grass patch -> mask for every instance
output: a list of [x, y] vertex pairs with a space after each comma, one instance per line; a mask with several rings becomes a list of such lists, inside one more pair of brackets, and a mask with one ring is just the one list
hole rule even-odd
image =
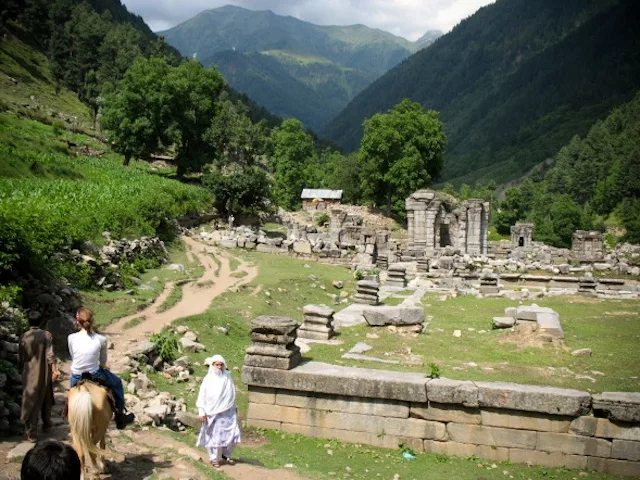
[[236, 257], [231, 257], [229, 260], [229, 267], [231, 272], [235, 272], [237, 270], [241, 263]]
[[207, 281], [198, 282], [196, 285], [200, 288], [206, 288], [211, 286], [214, 285], [214, 281], [210, 280], [205, 280]]
[[244, 271], [239, 271], [231, 273], [231, 277], [240, 279], [246, 277], [248, 274], [248, 272]]
[[138, 325], [143, 321], [145, 320], [145, 316], [141, 316], [132, 319], [126, 323], [123, 327], [125, 330], [130, 329]]
[[174, 285], [169, 295], [165, 301], [157, 310], [159, 312], [163, 312], [170, 309], [178, 303], [179, 303], [182, 298], [182, 294], [183, 294], [181, 286]]
[[[485, 381], [504, 381], [594, 391], [640, 391], [640, 384], [637, 367], [640, 363], [640, 352], [637, 347], [640, 337], [640, 328], [638, 302], [633, 300], [602, 300], [585, 297], [554, 297], [535, 300], [538, 305], [550, 307], [558, 312], [565, 335], [565, 349], [549, 343], [541, 347], [531, 346], [517, 338], [507, 341], [514, 334], [507, 330], [491, 330], [492, 316], [502, 316], [505, 307], [518, 305], [507, 299], [492, 298], [478, 299], [467, 295], [441, 302], [438, 296], [428, 296], [423, 299], [426, 315], [432, 315], [433, 319], [424, 333], [415, 338], [390, 332], [385, 328], [367, 327], [363, 325], [342, 329], [340, 339], [344, 341], [346, 351], [365, 337], [367, 332], [376, 332], [380, 337], [366, 340], [373, 348], [368, 354], [379, 356], [390, 351], [390, 358], [402, 359], [409, 348], [413, 354], [422, 356], [425, 364], [436, 363], [440, 368], [442, 376], [455, 379]], [[315, 345], [304, 357], [330, 363], [384, 369], [427, 372], [427, 367], [412, 367], [343, 360], [339, 349], [325, 345]], [[587, 347], [593, 350], [592, 357], [572, 357], [570, 351]], [[453, 337], [454, 330], [462, 330], [461, 338]], [[584, 375], [595, 380], [577, 378]], [[465, 365], [474, 362], [476, 367]]]
[[[406, 460], [401, 455], [401, 451], [347, 443], [327, 439], [307, 438], [300, 435], [262, 429], [244, 429], [243, 434], [245, 438], [258, 439], [255, 446], [241, 443], [233, 455], [253, 464], [261, 464], [270, 469], [282, 468], [286, 465], [292, 464], [294, 471], [305, 478], [320, 480], [342, 478], [348, 478], [356, 480], [391, 479], [397, 473], [401, 479], [426, 480], [456, 479], [460, 480], [503, 479], [542, 480], [574, 480], [580, 476], [580, 471], [566, 468], [555, 468], [498, 462], [472, 457], [464, 458], [450, 457], [440, 454], [418, 453], [415, 460]], [[196, 432], [190, 431], [186, 433], [162, 432], [185, 444], [192, 445], [196, 439]], [[589, 471], [588, 478], [592, 480], [614, 480], [616, 476]]]

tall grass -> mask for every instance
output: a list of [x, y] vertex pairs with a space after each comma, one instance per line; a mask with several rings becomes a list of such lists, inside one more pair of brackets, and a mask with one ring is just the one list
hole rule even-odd
[[[190, 212], [209, 208], [209, 195], [205, 190], [155, 175], [145, 166], [123, 167], [119, 155], [108, 154], [98, 157], [77, 156], [61, 141], [52, 127], [4, 115], [0, 115], [0, 219], [0, 275], [16, 269], [33, 268], [48, 262], [62, 247], [75, 246], [88, 240], [100, 243], [103, 231], [108, 231], [116, 238], [167, 234], [167, 220]], [[95, 145], [90, 138], [63, 133], [72, 137], [74, 142]]]

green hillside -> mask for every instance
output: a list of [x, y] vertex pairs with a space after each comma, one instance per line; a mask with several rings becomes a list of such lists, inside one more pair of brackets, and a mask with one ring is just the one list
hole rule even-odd
[[363, 85], [373, 80], [373, 76], [362, 71], [344, 68], [322, 58], [296, 55], [281, 51], [243, 53], [229, 50], [214, 55], [202, 61], [205, 66], [214, 66], [236, 90], [248, 93], [257, 104], [266, 106], [274, 114], [281, 117], [292, 117], [300, 119], [308, 128], [318, 131], [324, 127], [334, 116], [338, 114], [351, 98], [361, 90]]
[[[290, 17], [279, 16], [269, 11], [251, 11], [232, 6], [206, 11], [171, 29], [160, 33], [168, 43], [178, 49], [184, 56], [197, 58], [206, 66], [215, 65], [233, 88], [237, 89], [278, 115], [299, 118], [308, 128], [321, 129], [356, 95], [374, 80], [424, 45], [412, 42], [385, 32], [362, 25], [342, 26], [319, 26]], [[430, 42], [435, 38], [432, 33], [425, 41]]]
[[444, 173], [440, 179], [456, 183], [493, 180], [500, 183], [519, 177], [540, 162], [551, 157], [575, 134], [583, 135], [596, 120], [604, 117], [611, 108], [629, 99], [640, 83], [640, 44], [633, 18], [639, 18], [638, 2], [602, 0], [556, 2], [552, 1], [502, 0], [481, 9], [427, 49], [420, 51], [386, 74], [360, 94], [323, 132], [349, 151], [358, 147], [362, 133], [362, 121], [375, 113], [386, 109], [406, 97], [439, 111], [448, 139]]

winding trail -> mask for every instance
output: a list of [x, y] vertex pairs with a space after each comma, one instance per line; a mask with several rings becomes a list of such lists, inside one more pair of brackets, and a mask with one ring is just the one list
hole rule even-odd
[[[174, 288], [181, 288], [174, 282], [168, 282], [164, 289], [151, 305], [133, 315], [121, 318], [104, 329], [113, 346], [109, 351], [109, 364], [116, 373], [124, 366], [126, 352], [130, 351], [137, 343], [147, 341], [152, 334], [161, 331], [163, 327], [177, 320], [206, 312], [214, 299], [229, 289], [251, 282], [258, 275], [258, 269], [228, 252], [200, 242], [191, 237], [183, 236], [182, 240], [186, 243], [188, 259], [194, 257], [204, 266], [204, 274], [199, 278], [184, 285], [181, 300], [174, 306], [163, 312], [158, 311]], [[122, 431], [111, 429], [108, 433], [109, 440], [107, 450], [124, 455], [124, 459], [107, 462], [109, 474], [100, 475], [100, 479], [141, 480], [155, 473], [161, 478], [190, 478], [196, 480], [210, 479], [214, 471], [220, 471], [233, 480], [306, 480], [289, 469], [269, 470], [254, 460], [240, 458], [235, 466], [224, 465], [218, 469], [211, 468], [211, 474], [205, 473], [202, 467], [198, 468], [192, 462], [201, 462], [207, 466], [207, 457], [203, 449], [192, 448], [153, 429], [136, 431], [129, 429]], [[20, 464], [10, 458], [12, 454], [23, 455], [34, 445], [22, 441], [22, 436], [0, 442], [0, 458], [6, 458], [4, 465], [0, 462], [0, 480], [16, 480], [20, 478]], [[45, 434], [40, 435], [40, 439], [48, 438], [68, 441], [68, 425], [60, 414], [69, 383], [65, 380], [56, 384], [56, 405], [52, 416], [53, 428]], [[230, 261], [233, 257], [239, 264], [238, 268], [231, 272]], [[68, 379], [69, 365], [68, 361], [61, 369]], [[124, 327], [136, 318], [140, 322], [130, 328]], [[240, 272], [246, 273], [241, 279], [231, 275]], [[214, 254], [220, 264], [213, 260]], [[249, 439], [249, 444], [256, 442]]]
[[[200, 242], [191, 237], [184, 236], [180, 238], [186, 243], [188, 250], [203, 266], [205, 270], [203, 275], [195, 281], [190, 282], [182, 287], [182, 298], [177, 304], [162, 313], [158, 311], [174, 288], [181, 288], [172, 282], [167, 283], [163, 291], [151, 305], [135, 314], [123, 317], [108, 326], [104, 331], [110, 338], [114, 348], [109, 352], [110, 362], [116, 373], [123, 366], [124, 354], [132, 349], [139, 342], [147, 341], [151, 334], [160, 332], [163, 327], [179, 319], [201, 314], [206, 312], [214, 299], [232, 287], [237, 287], [250, 282], [259, 274], [257, 268], [223, 250]], [[240, 263], [236, 270], [232, 272], [230, 268], [230, 258], [236, 258]], [[136, 319], [141, 320], [138, 324], [130, 328], [125, 328], [128, 323]], [[245, 276], [241, 278], [232, 277], [232, 273], [245, 272]], [[220, 267], [211, 256], [216, 256], [220, 263]]]

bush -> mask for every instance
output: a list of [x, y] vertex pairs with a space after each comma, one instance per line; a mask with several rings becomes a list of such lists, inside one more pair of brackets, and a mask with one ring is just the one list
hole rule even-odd
[[324, 212], [316, 216], [315, 221], [318, 226], [323, 226], [330, 221], [330, 215]]
[[177, 359], [180, 354], [176, 335], [167, 329], [165, 328], [159, 333], [152, 335], [150, 341], [155, 344], [157, 352], [165, 362], [171, 362]]

